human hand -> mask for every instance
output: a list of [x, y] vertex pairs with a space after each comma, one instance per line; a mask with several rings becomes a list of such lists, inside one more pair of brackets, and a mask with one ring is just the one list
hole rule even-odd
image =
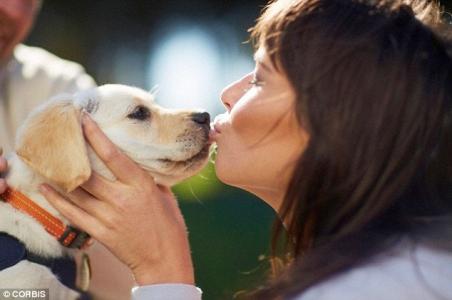
[[94, 172], [88, 181], [72, 192], [68, 194], [69, 201], [47, 185], [42, 186], [41, 191], [48, 201], [68, 219], [70, 223], [87, 232], [103, 244], [116, 256], [132, 270], [136, 281], [140, 285], [162, 283], [179, 283], [194, 284], [194, 275], [187, 233], [185, 223], [175, 198], [169, 189], [155, 184], [152, 177], [121, 152], [86, 114], [83, 118], [83, 127], [86, 138], [96, 153], [104, 162], [118, 180], [113, 182]]
[[[0, 174], [7, 171], [7, 163], [6, 159], [2, 156], [3, 149], [1, 147], [0, 150]], [[6, 191], [7, 185], [5, 179], [1, 178], [0, 179], [0, 194], [2, 194]]]

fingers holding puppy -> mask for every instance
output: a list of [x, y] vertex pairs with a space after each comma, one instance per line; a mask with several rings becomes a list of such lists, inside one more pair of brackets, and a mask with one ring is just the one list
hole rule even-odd
[[181, 283], [194, 284], [194, 276], [186, 227], [181, 213], [178, 208], [176, 200], [168, 188], [151, 188], [145, 184], [140, 187], [128, 186], [119, 182], [113, 182], [110, 194], [110, 200], [98, 199], [81, 188], [74, 190], [66, 199], [50, 187], [44, 186], [41, 192], [51, 204], [65, 216], [72, 224], [89, 233], [97, 240], [103, 244], [117, 257], [131, 269], [137, 282], [141, 285], [145, 284], [168, 283]]
[[69, 222], [79, 228], [90, 233], [95, 238], [100, 234], [101, 224], [99, 220], [92, 216], [86, 211], [79, 206], [63, 197], [62, 195], [46, 184], [44, 184], [39, 187], [41, 194], [49, 201], [49, 203], [53, 206], [68, 219]]
[[65, 216], [73, 224], [88, 232], [97, 240], [106, 246], [111, 252], [131, 269], [138, 284], [175, 283], [194, 284], [194, 275], [186, 226], [176, 200], [170, 189], [157, 186], [151, 176], [132, 161], [115, 146], [86, 114], [82, 121], [86, 138], [96, 153], [101, 158], [117, 179], [113, 182], [93, 172], [89, 180], [67, 196], [68, 200], [50, 188], [45, 188], [41, 191], [50, 203]]
[[[83, 130], [86, 138], [96, 153], [107, 166], [118, 180], [127, 184], [133, 184], [137, 182], [136, 178], [141, 178], [144, 173], [140, 167], [136, 165], [133, 161], [120, 151], [108, 138], [101, 130], [95, 122], [90, 118], [88, 114], [84, 113], [82, 119]], [[127, 173], [123, 171], [127, 169]]]
[[[105, 178], [98, 174], [93, 170], [89, 179], [81, 185], [81, 189], [85, 190], [88, 193], [94, 196], [99, 199], [105, 200], [106, 202], [110, 202], [109, 199], [111, 199], [111, 193], [114, 188], [118, 185], [123, 184], [120, 182], [116, 182], [114, 183]], [[76, 191], [80, 189], [74, 190]]]

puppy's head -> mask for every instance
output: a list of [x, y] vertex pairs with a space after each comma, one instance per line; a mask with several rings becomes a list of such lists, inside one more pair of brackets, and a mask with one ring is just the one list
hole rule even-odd
[[122, 85], [105, 85], [97, 88], [71, 95], [62, 95], [46, 103], [31, 114], [21, 128], [16, 140], [16, 153], [31, 167], [37, 172], [55, 183], [67, 191], [71, 191], [90, 177], [92, 167], [102, 173], [102, 168], [96, 169], [99, 165], [88, 155], [87, 146], [84, 140], [80, 122], [82, 111], [86, 111], [118, 148], [151, 174], [158, 183], [169, 186], [195, 174], [206, 164], [209, 152], [209, 114], [202, 112], [165, 109], [155, 104], [152, 95], [140, 89]]

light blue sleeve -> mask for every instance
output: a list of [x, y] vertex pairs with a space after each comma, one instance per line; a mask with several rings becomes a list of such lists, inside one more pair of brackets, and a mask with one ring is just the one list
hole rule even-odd
[[132, 294], [131, 300], [201, 300], [202, 293], [201, 289], [193, 285], [185, 284], [155, 284], [151, 285], [139, 286], [132, 288], [131, 294]]

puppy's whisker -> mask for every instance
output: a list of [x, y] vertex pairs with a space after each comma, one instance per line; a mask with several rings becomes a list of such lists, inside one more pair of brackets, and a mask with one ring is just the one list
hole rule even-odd
[[191, 192], [194, 197], [195, 200], [200, 204], [204, 206], [205, 205], [201, 199], [196, 195], [193, 189], [193, 187], [192, 183], [189, 183], [190, 192]]
[[149, 93], [153, 95], [153, 96], [157, 96], [160, 90], [160, 86], [159, 88], [158, 84], [154, 85], [149, 91]]
[[208, 181], [211, 179], [208, 177], [203, 175], [199, 175], [200, 178], [204, 180]]

